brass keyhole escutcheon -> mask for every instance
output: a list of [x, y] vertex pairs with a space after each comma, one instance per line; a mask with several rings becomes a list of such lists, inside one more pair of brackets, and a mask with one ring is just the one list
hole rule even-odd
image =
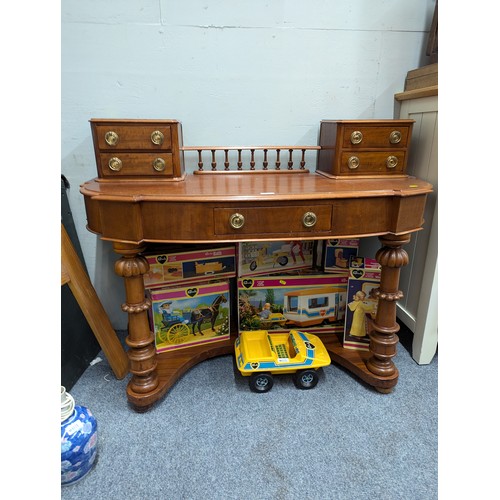
[[156, 145], [160, 145], [162, 144], [164, 140], [164, 136], [162, 132], [158, 130], [154, 130], [151, 135], [151, 139], [152, 143]]
[[161, 172], [164, 170], [165, 170], [166, 165], [165, 161], [161, 158], [156, 158], [153, 162], [153, 167], [155, 171]]
[[304, 226], [308, 228], [313, 227], [317, 222], [317, 217], [315, 213], [313, 212], [306, 212], [303, 216], [302, 221]]
[[120, 159], [116, 157], [112, 157], [109, 161], [108, 164], [109, 168], [113, 171], [119, 172], [122, 168], [123, 165], [121, 160]]
[[363, 139], [363, 135], [361, 131], [355, 131], [351, 133], [350, 140], [353, 145], [361, 143]]
[[360, 163], [360, 161], [358, 157], [356, 156], [351, 156], [348, 160], [348, 168], [351, 169], [356, 169], [359, 167]]
[[396, 167], [398, 163], [398, 158], [395, 156], [389, 156], [386, 161], [386, 166], [391, 169]]
[[105, 142], [110, 146], [114, 146], [118, 143], [119, 139], [119, 137], [117, 133], [113, 131], [107, 131], [105, 135]]
[[245, 218], [242, 214], [238, 213], [235, 213], [230, 216], [230, 220], [229, 220], [231, 227], [235, 229], [239, 229], [243, 226], [245, 222]]
[[402, 137], [401, 132], [396, 130], [396, 131], [391, 131], [389, 139], [391, 144], [398, 144], [401, 140]]

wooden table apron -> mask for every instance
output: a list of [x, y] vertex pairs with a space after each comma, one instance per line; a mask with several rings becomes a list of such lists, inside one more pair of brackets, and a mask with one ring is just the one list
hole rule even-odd
[[[150, 243], [191, 243], [272, 240], [348, 238], [378, 236], [382, 246], [375, 256], [382, 268], [377, 316], [372, 325], [369, 352], [344, 349], [336, 336], [324, 342], [334, 362], [343, 366], [380, 392], [390, 392], [398, 382], [398, 371], [392, 360], [396, 353], [398, 325], [396, 321], [396, 301], [403, 296], [398, 288], [400, 268], [408, 263], [408, 255], [402, 247], [409, 242], [411, 233], [422, 229], [426, 196], [433, 190], [430, 184], [415, 178], [334, 180], [317, 174], [284, 175], [280, 174], [187, 175], [183, 181], [105, 181], [94, 179], [83, 184], [80, 189], [84, 197], [89, 230], [112, 242], [116, 253], [122, 255], [115, 265], [115, 272], [125, 280], [126, 300], [121, 309], [129, 314], [129, 330], [127, 340], [131, 377], [127, 389], [128, 402], [138, 411], [144, 411], [161, 398], [182, 374], [199, 362], [214, 356], [233, 353], [234, 333], [229, 341], [220, 342], [207, 347], [197, 347], [156, 355], [153, 334], [150, 330], [148, 315], [150, 303], [145, 297], [143, 277], [149, 266], [142, 254]], [[233, 214], [244, 215], [244, 225], [236, 230], [229, 222]], [[317, 220], [311, 228], [304, 225], [304, 215], [312, 212]]]

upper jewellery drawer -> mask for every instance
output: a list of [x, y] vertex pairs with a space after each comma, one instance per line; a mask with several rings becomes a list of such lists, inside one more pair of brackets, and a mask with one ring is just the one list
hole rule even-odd
[[146, 125], [142, 124], [133, 125], [113, 124], [104, 124], [102, 125], [95, 125], [95, 129], [98, 148], [103, 151], [108, 150], [170, 150], [172, 147], [171, 125], [157, 124]]
[[359, 124], [355, 125], [347, 125], [341, 130], [342, 136], [341, 144], [344, 149], [380, 148], [388, 148], [393, 149], [406, 148], [408, 144], [408, 138], [410, 137], [411, 127], [407, 125], [394, 124], [393, 126], [365, 126]]
[[273, 237], [291, 233], [300, 233], [330, 231], [332, 224], [332, 205], [316, 205], [314, 206], [299, 206], [231, 208], [214, 208], [214, 229], [216, 235], [240, 234], [245, 235], [254, 234], [260, 237], [265, 236]]

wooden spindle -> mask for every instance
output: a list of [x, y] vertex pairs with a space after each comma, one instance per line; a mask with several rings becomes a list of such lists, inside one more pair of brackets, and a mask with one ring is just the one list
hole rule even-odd
[[228, 152], [230, 150], [226, 149], [224, 150], [225, 154], [225, 160], [224, 162], [225, 170], [229, 170], [230, 162], [229, 163]]
[[216, 150], [212, 149], [211, 151], [212, 155], [212, 160], [211, 164], [212, 168], [212, 171], [215, 171], [217, 166], [216, 161], [215, 154]]
[[293, 149], [289, 149], [289, 157], [288, 166], [288, 170], [292, 170], [293, 168], [293, 160], [292, 162]]
[[305, 167], [305, 154], [306, 150], [304, 149], [302, 149], [302, 155], [300, 165], [300, 169], [304, 169]]
[[238, 170], [242, 170], [242, 150], [240, 149], [238, 149], [238, 163], [237, 161]]
[[202, 149], [198, 149], [198, 165], [199, 171], [203, 171], [202, 150], [203, 151]]
[[255, 161], [254, 157], [255, 149], [251, 149], [251, 153], [250, 168], [251, 170], [255, 170]]
[[263, 170], [267, 170], [268, 169], [268, 165], [267, 156], [268, 150], [266, 149], [262, 150], [264, 151]]
[[277, 153], [275, 165], [276, 166], [276, 170], [280, 170], [281, 161], [280, 160], [280, 149], [276, 149]]

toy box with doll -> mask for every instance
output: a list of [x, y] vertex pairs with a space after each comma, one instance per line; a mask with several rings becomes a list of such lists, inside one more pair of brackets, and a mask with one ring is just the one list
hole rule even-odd
[[323, 242], [323, 260], [324, 272], [334, 272], [341, 271], [346, 272], [349, 268], [349, 264], [351, 257], [356, 257], [358, 253], [359, 243], [359, 239], [331, 239]]
[[149, 272], [143, 276], [145, 287], [150, 289], [168, 286], [178, 283], [186, 283], [210, 279], [228, 278], [236, 276], [236, 259], [234, 246], [219, 247], [169, 253], [168, 252], [147, 254], [145, 256], [149, 264]]
[[181, 349], [228, 339], [230, 334], [230, 291], [229, 282], [225, 281], [210, 283], [200, 283], [183, 286], [174, 286], [165, 288], [148, 290], [148, 295], [152, 304], [149, 313], [150, 325], [155, 337], [156, 350], [158, 353], [177, 349]]
[[237, 247], [238, 259], [238, 277], [272, 274], [277, 273], [286, 273], [291, 270], [311, 268], [313, 264], [314, 249], [316, 244], [315, 240], [299, 240], [295, 241], [269, 241], [247, 242], [240, 242]]
[[238, 278], [238, 316], [239, 331], [252, 330], [267, 330], [273, 333], [281, 333], [296, 329], [306, 328], [308, 332], [316, 335], [324, 333], [336, 333], [342, 335], [345, 314], [348, 273], [340, 274], [307, 274], [303, 275], [291, 273], [284, 275], [274, 275]]
[[349, 268], [348, 291], [348, 301], [346, 311], [343, 347], [349, 349], [363, 350], [368, 351], [370, 342], [369, 333], [371, 320], [375, 319], [378, 303], [378, 298], [374, 295], [375, 290], [379, 288], [381, 271], [380, 264], [374, 259], [359, 257], [353, 257], [350, 261]]

